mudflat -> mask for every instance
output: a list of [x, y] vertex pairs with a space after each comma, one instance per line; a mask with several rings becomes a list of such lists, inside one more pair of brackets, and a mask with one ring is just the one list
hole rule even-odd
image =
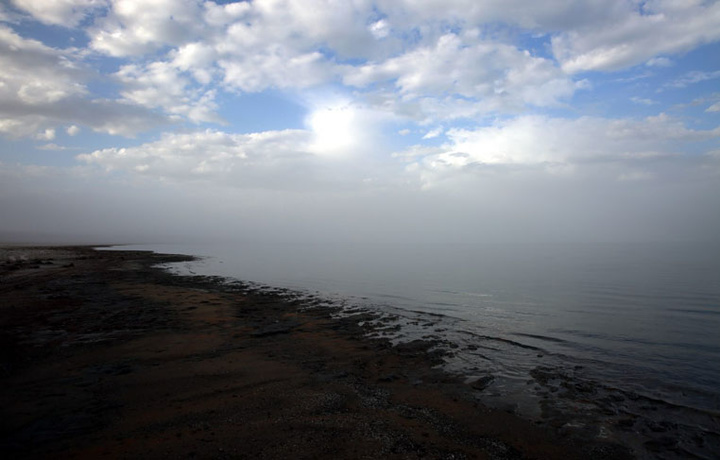
[[613, 443], [579, 437], [556, 427], [534, 423], [509, 412], [484, 407], [476, 400], [477, 388], [439, 370], [431, 342], [417, 341], [395, 347], [382, 338], [370, 338], [372, 312], [340, 315], [338, 310], [282, 291], [261, 290], [211, 277], [180, 277], [154, 266], [161, 263], [190, 259], [184, 256], [132, 251], [97, 251], [88, 247], [5, 247], [0, 249], [0, 451], [1, 458], [383, 458], [512, 459], [633, 458], [628, 449]]

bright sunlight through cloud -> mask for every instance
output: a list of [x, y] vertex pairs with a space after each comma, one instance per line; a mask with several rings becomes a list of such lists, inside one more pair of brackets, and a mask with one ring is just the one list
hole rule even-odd
[[356, 118], [354, 109], [347, 105], [335, 105], [337, 106], [324, 107], [316, 109], [309, 117], [308, 124], [314, 135], [314, 141], [312, 147], [315, 153], [326, 155], [345, 155], [355, 142], [355, 136], [353, 128], [353, 124]]

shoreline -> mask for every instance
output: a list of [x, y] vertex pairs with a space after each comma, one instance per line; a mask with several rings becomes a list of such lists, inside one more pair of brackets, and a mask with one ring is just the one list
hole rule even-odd
[[287, 290], [261, 292], [214, 277], [174, 275], [154, 265], [194, 259], [190, 257], [138, 251], [97, 251], [89, 247], [11, 247], [4, 251], [26, 251], [26, 259], [0, 265], [2, 348], [3, 419], [0, 425], [0, 449], [16, 458], [139, 457], [274, 458], [633, 458], [628, 449], [612, 442], [585, 438], [579, 433], [534, 423], [514, 414], [481, 405], [473, 395], [473, 386], [437, 369], [438, 357], [429, 352], [432, 341], [416, 341], [394, 347], [381, 337], [370, 338], [372, 313], [342, 316], [332, 307], [311, 307], [306, 300], [286, 296]]

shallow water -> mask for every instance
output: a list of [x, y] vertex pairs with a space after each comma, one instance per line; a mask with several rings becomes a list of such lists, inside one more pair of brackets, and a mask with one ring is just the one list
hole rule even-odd
[[[422, 338], [437, 340], [448, 352], [447, 369], [484, 383], [477, 393], [484, 402], [515, 410], [531, 417], [564, 420], [575, 428], [597, 430], [597, 436], [623, 439], [641, 435], [644, 450], [649, 457], [668, 458], [690, 455], [705, 456], [719, 445], [720, 383], [720, 250], [716, 247], [685, 244], [629, 244], [386, 246], [382, 247], [234, 244], [192, 246], [160, 245], [131, 248], [207, 256], [203, 260], [174, 267], [178, 272], [228, 276], [243, 280], [313, 292], [349, 305], [371, 308], [385, 313], [386, 336], [398, 341]], [[567, 422], [569, 412], [578, 414], [573, 422]]]

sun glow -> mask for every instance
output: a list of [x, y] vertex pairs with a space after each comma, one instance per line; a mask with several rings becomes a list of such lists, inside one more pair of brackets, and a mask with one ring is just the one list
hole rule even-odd
[[313, 149], [317, 154], [340, 155], [348, 152], [355, 142], [356, 135], [353, 128], [355, 117], [354, 110], [348, 106], [334, 106], [332, 107], [326, 107], [315, 110], [309, 117], [308, 124], [314, 134]]

